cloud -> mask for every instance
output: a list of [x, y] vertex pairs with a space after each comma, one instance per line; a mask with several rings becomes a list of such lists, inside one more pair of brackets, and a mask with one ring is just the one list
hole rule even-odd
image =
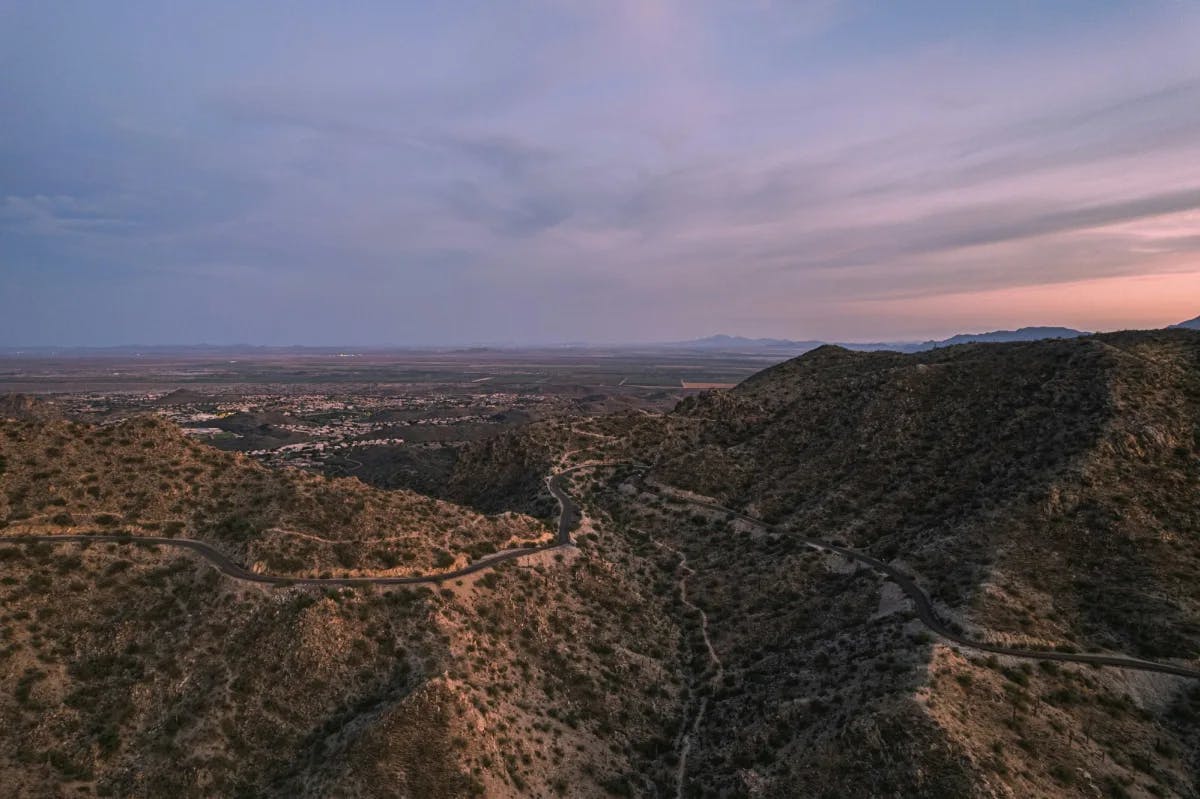
[[458, 182], [449, 187], [447, 194], [447, 209], [461, 219], [486, 225], [493, 232], [509, 236], [528, 237], [548, 230], [560, 224], [570, 216], [569, 206], [562, 199], [548, 195], [526, 194], [502, 199], [486, 196], [486, 190], [479, 185], [467, 182]]
[[833, 268], [883, 262], [906, 256], [927, 255], [1093, 229], [1105, 226], [1200, 208], [1200, 188], [1196, 188], [1077, 208], [1055, 209], [1008, 205], [987, 205], [917, 217], [898, 224], [822, 231], [812, 238], [825, 245], [825, 253], [836, 249], [837, 255], [817, 253], [807, 259], [801, 254], [781, 255], [788, 261], [784, 268]]
[[[0, 106], [27, 109], [0, 137], [0, 311], [33, 331], [36, 314], [64, 311], [56, 294], [106, 279], [125, 288], [109, 298], [135, 320], [139, 309], [125, 294], [163, 299], [178, 284], [200, 306], [176, 316], [189, 326], [171, 338], [218, 340], [221, 330], [332, 341], [351, 328], [364, 339], [433, 338], [454, 319], [443, 340], [487, 340], [492, 329], [512, 338], [682, 338], [718, 327], [764, 335], [887, 338], [890, 318], [855, 305], [1182, 271], [1200, 239], [1200, 54], [1200, 10], [1181, 4], [1139, 4], [1104, 12], [1091, 6], [988, 15], [973, 6], [921, 3], [907, 10], [851, 2], [522, 0], [504, 8], [464, 0], [463, 5], [374, 7], [336, 14], [318, 7], [285, 18], [269, 7], [214, 4], [202, 14], [147, 4], [109, 17], [91, 10], [60, 20], [27, 8], [0, 39], [9, 67], [0, 78]], [[271, 291], [289, 299], [269, 311], [286, 319], [239, 321], [236, 296]], [[101, 336], [103, 326], [82, 301], [60, 335]], [[163, 36], [131, 39], [125, 24], [139, 14]], [[403, 324], [387, 308], [406, 307]]]
[[5, 228], [15, 234], [52, 237], [101, 233], [117, 233], [126, 232], [137, 226], [137, 222], [96, 204], [82, 201], [74, 197], [61, 195], [51, 196], [42, 195], [24, 196], [10, 195], [0, 199], [0, 228]]

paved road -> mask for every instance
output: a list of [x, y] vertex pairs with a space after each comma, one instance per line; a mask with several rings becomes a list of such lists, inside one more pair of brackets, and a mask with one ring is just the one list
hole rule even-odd
[[[882, 574], [900, 587], [904, 594], [913, 602], [919, 620], [935, 634], [954, 643], [980, 651], [1013, 657], [1118, 667], [1167, 674], [1200, 680], [1200, 670], [1171, 664], [1118, 655], [1091, 653], [1073, 653], [1011, 648], [970, 639], [950, 628], [937, 614], [929, 598], [910, 576], [891, 565], [866, 554], [819, 540], [801, 537], [795, 539], [814, 549], [835, 553], [849, 560], [862, 563]], [[726, 513], [768, 530], [783, 531], [756, 518], [718, 504], [681, 497], [676, 498], [687, 503]]]
[[[580, 469], [604, 466], [625, 465], [647, 468], [640, 464], [622, 464], [614, 462], [599, 462], [578, 465], [556, 473], [547, 479], [547, 487], [558, 502], [560, 509], [556, 542], [544, 546], [509, 549], [488, 556], [459, 569], [436, 574], [389, 577], [349, 577], [315, 578], [278, 576], [251, 572], [208, 544], [194, 539], [112, 535], [83, 535], [1, 536], [0, 541], [15, 543], [109, 542], [145, 543], [188, 549], [204, 557], [225, 576], [254, 583], [281, 585], [324, 585], [333, 586], [435, 584], [492, 568], [502, 563], [545, 551], [572, 546], [571, 533], [580, 518], [580, 507], [564, 489], [567, 476]], [[1200, 670], [1164, 663], [1117, 655], [1049, 651], [1009, 648], [970, 639], [956, 632], [940, 619], [928, 597], [909, 575], [878, 559], [860, 552], [815, 539], [801, 538], [796, 539], [814, 549], [835, 553], [852, 561], [861, 562], [895, 582], [913, 603], [919, 619], [934, 633], [945, 639], [971, 649], [1013, 657], [1119, 667], [1200, 679]], [[778, 529], [756, 518], [719, 504], [684, 498], [687, 503], [729, 514], [766, 529]]]
[[559, 504], [559, 515], [556, 541], [556, 545], [563, 546], [572, 544], [571, 533], [581, 517], [580, 508], [569, 495], [566, 491], [564, 486], [568, 475], [582, 467], [574, 467], [558, 473], [547, 480], [547, 487]]
[[511, 560], [546, 550], [558, 548], [559, 544], [543, 546], [508, 549], [483, 558], [457, 570], [430, 575], [418, 575], [387, 577], [341, 577], [323, 578], [291, 577], [258, 573], [250, 571], [207, 543], [193, 539], [156, 537], [139, 535], [81, 534], [64, 534], [60, 535], [14, 536], [0, 537], [0, 543], [20, 543], [109, 542], [140, 544], [152, 544], [190, 550], [202, 556], [223, 574], [232, 578], [254, 583], [280, 585], [314, 585], [343, 586], [366, 585], [433, 584], [471, 574]]
[[638, 470], [650, 469], [649, 465], [632, 461], [595, 461], [581, 464], [561, 470], [547, 479], [547, 488], [559, 503], [560, 511], [556, 546], [572, 545], [571, 533], [577, 525], [581, 517], [580, 507], [569, 495], [564, 488], [567, 476], [581, 469], [589, 468], [623, 466]]
[[0, 536], [0, 543], [61, 543], [106, 542], [161, 545], [192, 551], [204, 557], [221, 573], [234, 579], [261, 584], [335, 586], [436, 584], [492, 568], [502, 563], [545, 551], [572, 546], [571, 533], [581, 517], [580, 507], [563, 488], [568, 475], [583, 468], [613, 465], [609, 463], [588, 463], [566, 469], [549, 477], [546, 485], [559, 503], [559, 517], [556, 537], [553, 543], [541, 546], [508, 549], [492, 554], [459, 569], [435, 574], [386, 577], [342, 577], [320, 578], [279, 576], [250, 571], [214, 547], [202, 541], [185, 538], [171, 538], [136, 535], [80, 534]]

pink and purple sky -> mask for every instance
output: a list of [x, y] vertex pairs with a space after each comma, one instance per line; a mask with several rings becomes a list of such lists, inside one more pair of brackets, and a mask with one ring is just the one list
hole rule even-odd
[[828, 340], [902, 340], [1040, 323], [1099, 329], [1164, 326], [1200, 314], [1200, 4], [1191, 0], [1087, 0], [979, 2], [828, 0], [551, 0], [407, 2], [0, 2], [0, 345], [236, 343], [409, 345], [677, 340], [716, 333]]

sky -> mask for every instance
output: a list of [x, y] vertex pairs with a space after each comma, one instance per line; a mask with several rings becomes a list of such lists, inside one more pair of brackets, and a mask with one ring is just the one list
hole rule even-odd
[[1162, 326], [1200, 315], [1200, 0], [904, 0], [506, 0], [502, 2], [80, 2], [0, 0], [0, 346], [234, 343], [404, 346], [679, 340], [718, 333], [843, 341], [910, 340], [1037, 323], [1097, 330]]

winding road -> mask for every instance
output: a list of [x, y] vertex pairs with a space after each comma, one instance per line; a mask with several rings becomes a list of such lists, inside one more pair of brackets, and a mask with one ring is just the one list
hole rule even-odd
[[[931, 632], [953, 643], [979, 651], [1018, 658], [1067, 662], [1101, 666], [1107, 666], [1154, 672], [1200, 680], [1200, 670], [1168, 663], [1152, 661], [1126, 656], [1095, 653], [1071, 653], [1058, 651], [1012, 648], [968, 638], [950, 628], [938, 615], [930, 599], [909, 575], [884, 561], [861, 552], [816, 539], [798, 537], [793, 539], [815, 550], [834, 553], [850, 561], [864, 564], [896, 584], [912, 603], [919, 619]], [[728, 514], [766, 530], [784, 533], [781, 529], [756, 518], [719, 504], [680, 496], [673, 496], [679, 501]]]
[[222, 574], [231, 578], [253, 583], [277, 585], [314, 585], [337, 586], [417, 584], [433, 584], [471, 574], [504, 562], [561, 546], [557, 544], [544, 546], [508, 549], [483, 558], [459, 569], [431, 575], [421, 575], [369, 577], [341, 577], [319, 578], [279, 576], [250, 571], [207, 543], [193, 539], [130, 535], [92, 534], [63, 534], [59, 535], [15, 536], [0, 537], [0, 542], [21, 544], [36, 543], [101, 543], [108, 542], [166, 546], [189, 550], [202, 556]]
[[606, 463], [585, 463], [558, 472], [547, 479], [547, 487], [559, 503], [559, 515], [557, 533], [554, 542], [543, 546], [512, 548], [488, 555], [459, 569], [428, 575], [314, 578], [273, 575], [251, 571], [208, 543], [193, 539], [135, 535], [89, 534], [27, 535], [0, 536], [0, 542], [19, 544], [48, 543], [121, 543], [166, 546], [189, 550], [203, 557], [222, 574], [233, 579], [260, 584], [276, 585], [331, 586], [436, 584], [493, 568], [499, 564], [543, 552], [573, 545], [571, 533], [580, 518], [580, 507], [563, 488], [569, 474], [584, 468], [611, 465]]
[[[584, 463], [561, 470], [547, 478], [546, 485], [559, 504], [558, 528], [554, 542], [542, 546], [507, 549], [482, 558], [456, 570], [429, 575], [312, 578], [271, 575], [250, 571], [207, 543], [195, 539], [102, 534], [18, 535], [0, 537], [0, 542], [21, 544], [107, 542], [149, 544], [186, 549], [204, 557], [221, 573], [231, 578], [257, 584], [327, 586], [436, 584], [492, 568], [500, 564], [543, 552], [573, 546], [571, 532], [582, 516], [580, 506], [565, 490], [568, 475], [581, 469], [625, 465], [645, 470], [644, 464], [605, 461]], [[938, 615], [929, 598], [910, 576], [890, 564], [861, 552], [816, 539], [801, 537], [794, 539], [816, 550], [834, 553], [852, 562], [862, 563], [895, 583], [913, 604], [918, 618], [931, 632], [948, 641], [973, 650], [1011, 657], [1116, 667], [1200, 679], [1200, 670], [1177, 665], [1119, 655], [1011, 648], [968, 638], [950, 628]], [[769, 531], [785, 532], [756, 518], [716, 503], [686, 497], [674, 496], [679, 501], [728, 514]], [[663, 487], [649, 486], [661, 491]]]

